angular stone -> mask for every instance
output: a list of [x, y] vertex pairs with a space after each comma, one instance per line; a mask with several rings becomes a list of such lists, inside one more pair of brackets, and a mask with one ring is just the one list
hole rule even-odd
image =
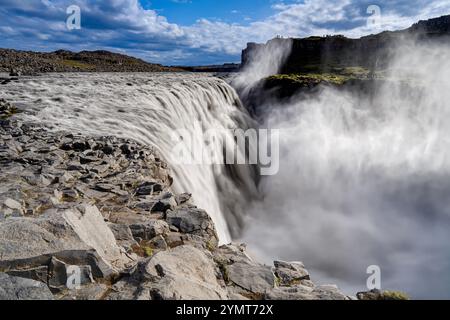
[[224, 264], [232, 264], [236, 262], [248, 263], [252, 263], [251, 258], [246, 254], [245, 247], [241, 245], [232, 244], [226, 245], [220, 247], [214, 251], [214, 256], [216, 261], [219, 261]]
[[151, 195], [156, 192], [160, 192], [163, 191], [163, 186], [160, 184], [156, 182], [145, 182], [138, 187], [136, 191], [136, 195], [140, 196], [144, 196]]
[[314, 300], [315, 297], [313, 293], [313, 289], [309, 287], [299, 285], [292, 288], [290, 287], [277, 287], [273, 289], [268, 291], [264, 296], [264, 300]]
[[159, 250], [166, 250], [168, 249], [168, 245], [165, 239], [162, 235], [159, 235], [152, 239], [148, 242], [148, 245], [154, 249]]
[[343, 293], [339, 291], [338, 287], [334, 285], [321, 285], [323, 286], [318, 286], [314, 288], [312, 293], [314, 296], [314, 300], [348, 300], [348, 298]]
[[275, 269], [275, 273], [279, 279], [281, 285], [288, 286], [293, 285], [300, 282], [304, 280], [311, 280], [308, 272], [305, 268], [303, 263], [299, 262], [293, 262], [275, 261], [274, 263]]
[[47, 283], [49, 270], [48, 266], [39, 266], [39, 267], [27, 269], [19, 270], [8, 270], [6, 273], [12, 276], [30, 279], [38, 281], [45, 283]]
[[177, 232], [169, 232], [165, 237], [166, 242], [170, 248], [174, 248], [180, 246], [184, 244], [183, 235]]
[[215, 266], [211, 259], [206, 256], [205, 253], [191, 246], [181, 246], [169, 251], [163, 251], [158, 253], [148, 260], [145, 266], [145, 276], [154, 281], [144, 286], [149, 288], [151, 297], [155, 299], [170, 300], [174, 299], [181, 300], [196, 300], [227, 299], [227, 293], [225, 289], [221, 287], [217, 279], [217, 271]]
[[57, 297], [60, 300], [71, 300], [86, 301], [90, 300], [94, 301], [97, 300], [101, 300], [105, 295], [108, 292], [109, 288], [106, 284], [95, 283], [83, 286], [79, 289], [75, 290], [66, 290], [60, 293]]
[[176, 201], [178, 205], [183, 205], [181, 204], [189, 203], [192, 197], [192, 194], [186, 193], [181, 194], [176, 196]]
[[4, 205], [9, 208], [15, 210], [22, 210], [22, 205], [17, 201], [10, 198], [9, 198], [4, 201]]
[[132, 234], [131, 229], [125, 224], [119, 224], [109, 223], [108, 225], [113, 233], [116, 239], [118, 244], [122, 247], [128, 252], [132, 249], [132, 247], [137, 245], [138, 244], [134, 238]]
[[0, 263], [0, 268], [19, 270], [48, 265], [53, 257], [72, 265], [90, 265], [94, 276], [100, 278], [107, 277], [119, 271], [130, 261], [120, 250], [111, 231], [107, 226], [96, 207], [85, 205], [67, 210], [53, 210], [38, 218], [12, 218], [0, 222], [0, 245], [2, 252]]
[[111, 192], [115, 187], [115, 185], [103, 183], [100, 183], [95, 185], [94, 190], [102, 192]]
[[80, 197], [79, 196], [78, 192], [74, 189], [69, 188], [67, 189], [63, 189], [61, 192], [62, 200], [71, 202], [76, 200]]
[[120, 224], [110, 223], [108, 225], [114, 235], [116, 240], [126, 241], [127, 240], [133, 240], [133, 235], [129, 226], [124, 224]]
[[258, 294], [264, 294], [268, 291], [274, 288], [275, 282], [275, 277], [270, 267], [253, 263], [238, 262], [226, 267], [228, 275], [229, 280], [238, 286], [253, 293]]
[[86, 169], [82, 166], [77, 164], [69, 164], [66, 169], [68, 171], [83, 171]]
[[161, 220], [154, 220], [154, 219], [144, 223], [138, 224], [134, 224], [129, 226], [131, 230], [132, 234], [135, 239], [138, 238], [144, 240], [149, 240], [159, 235], [165, 234], [169, 232], [169, 225], [165, 221]]
[[50, 264], [49, 270], [48, 285], [52, 291], [53, 290], [58, 291], [67, 288], [67, 283], [70, 275], [70, 267], [74, 267], [78, 268], [77, 273], [78, 278], [76, 283], [68, 284], [71, 285], [83, 285], [95, 282], [94, 281], [91, 268], [89, 265], [79, 266], [70, 266], [54, 257], [52, 257]]
[[169, 211], [167, 214], [166, 220], [169, 224], [173, 225], [178, 228], [181, 232], [186, 233], [190, 233], [202, 236], [206, 236], [218, 239], [213, 222], [209, 215], [203, 210], [195, 208], [180, 208], [174, 211]]
[[30, 279], [21, 278], [8, 275], [4, 273], [0, 273], [0, 300], [53, 300], [53, 296], [50, 290], [44, 283], [40, 282]]

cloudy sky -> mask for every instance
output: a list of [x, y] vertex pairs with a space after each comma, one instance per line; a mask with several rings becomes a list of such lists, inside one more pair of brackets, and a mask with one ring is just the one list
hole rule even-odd
[[[340, 34], [355, 37], [381, 31], [405, 28], [419, 20], [450, 14], [450, 0], [245, 0], [40, 0], [0, 0], [0, 47], [28, 50], [49, 51], [64, 49], [75, 51], [84, 50], [105, 49], [137, 56], [149, 61], [170, 65], [191, 65], [238, 62], [242, 48], [249, 42], [264, 42], [278, 35], [284, 36], [301, 37], [313, 35]], [[66, 25], [67, 7], [77, 5], [81, 12], [81, 30], [69, 30]], [[381, 9], [373, 11], [373, 7]]]

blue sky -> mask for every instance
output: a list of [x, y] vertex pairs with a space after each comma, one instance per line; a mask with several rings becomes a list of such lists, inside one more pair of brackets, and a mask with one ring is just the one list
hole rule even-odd
[[[177, 0], [173, 1], [163, 0], [140, 0], [144, 8], [154, 9], [174, 23], [186, 25], [193, 24], [199, 19], [204, 18], [211, 20], [222, 21], [230, 23], [238, 23], [247, 24], [252, 21], [261, 20], [270, 16], [273, 12], [271, 7], [275, 1], [261, 0], [246, 1], [240, 0]], [[285, 1], [285, 3], [291, 3], [296, 1]]]
[[[450, 0], [245, 0], [25, 0], [0, 0], [0, 47], [27, 50], [50, 51], [61, 49], [74, 51], [104, 49], [134, 55], [148, 61], [170, 65], [201, 65], [240, 61], [241, 50], [245, 47], [247, 42], [264, 42], [278, 35], [289, 37], [303, 37], [312, 35], [341, 34], [351, 37], [357, 37], [386, 30], [404, 29], [419, 20], [450, 14]], [[78, 5], [81, 11], [81, 30], [68, 30], [66, 26], [66, 9], [71, 5]], [[368, 23], [371, 13], [366, 10], [372, 5], [377, 5], [380, 11], [375, 24]]]

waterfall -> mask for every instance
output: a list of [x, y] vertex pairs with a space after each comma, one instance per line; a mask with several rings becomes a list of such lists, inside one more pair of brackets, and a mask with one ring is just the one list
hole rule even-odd
[[427, 43], [423, 46], [413, 42], [400, 43], [388, 68], [369, 94], [338, 88], [325, 87], [310, 94], [294, 96], [287, 102], [267, 101], [262, 126], [280, 130], [280, 172], [261, 181], [259, 188], [263, 201], [256, 201], [248, 213], [250, 217], [243, 241], [267, 262], [275, 259], [304, 261], [311, 269], [314, 281], [336, 283], [349, 293], [366, 291], [367, 268], [374, 265], [381, 268], [382, 290], [401, 290], [416, 298], [448, 298], [450, 290], [450, 128], [448, 124], [450, 117], [449, 45]]
[[[243, 107], [235, 91], [225, 81], [208, 75], [188, 74], [143, 74], [139, 73], [121, 74], [108, 74], [48, 74], [38, 77], [25, 78], [4, 92], [3, 96], [18, 104], [25, 105], [30, 112], [24, 117], [46, 124], [54, 130], [66, 130], [94, 135], [110, 135], [133, 139], [144, 144], [154, 146], [169, 163], [174, 175], [174, 191], [178, 193], [187, 192], [192, 193], [195, 204], [208, 211], [215, 223], [221, 243], [231, 242], [231, 234], [238, 235], [243, 225], [244, 211], [248, 201], [256, 195], [255, 178], [256, 171], [249, 165], [192, 164], [175, 161], [169, 158], [176, 143], [173, 138], [180, 131], [189, 132], [196, 144], [221, 154], [224, 140], [233, 141], [232, 129], [245, 129], [252, 126], [252, 121]], [[201, 133], [216, 129], [220, 132], [219, 141], [206, 141]]]

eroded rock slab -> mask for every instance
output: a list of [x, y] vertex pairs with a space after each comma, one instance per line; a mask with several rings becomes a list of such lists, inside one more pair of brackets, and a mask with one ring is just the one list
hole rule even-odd
[[[133, 296], [136, 299], [171, 300], [177, 300], [181, 299], [190, 300], [204, 300], [227, 299], [227, 292], [225, 287], [219, 283], [220, 276], [219, 271], [211, 258], [204, 252], [192, 246], [185, 245], [169, 250], [160, 252], [147, 260], [142, 262], [135, 273], [131, 278], [124, 280], [116, 285], [117, 292], [124, 292], [127, 297]], [[112, 294], [110, 298], [117, 298], [117, 294]]]
[[124, 255], [116, 244], [114, 236], [104, 221], [96, 207], [85, 205], [80, 207], [63, 210], [53, 210], [38, 218], [11, 218], [0, 222], [0, 245], [2, 249], [2, 256], [0, 262], [0, 268], [8, 270], [21, 270], [33, 268], [50, 264], [53, 257], [70, 264], [77, 265], [90, 265], [95, 277], [102, 278], [108, 277], [124, 268], [126, 263], [131, 261]]
[[47, 286], [41, 282], [29, 279], [11, 276], [5, 273], [0, 273], [0, 300], [53, 300], [53, 296], [51, 292]]

